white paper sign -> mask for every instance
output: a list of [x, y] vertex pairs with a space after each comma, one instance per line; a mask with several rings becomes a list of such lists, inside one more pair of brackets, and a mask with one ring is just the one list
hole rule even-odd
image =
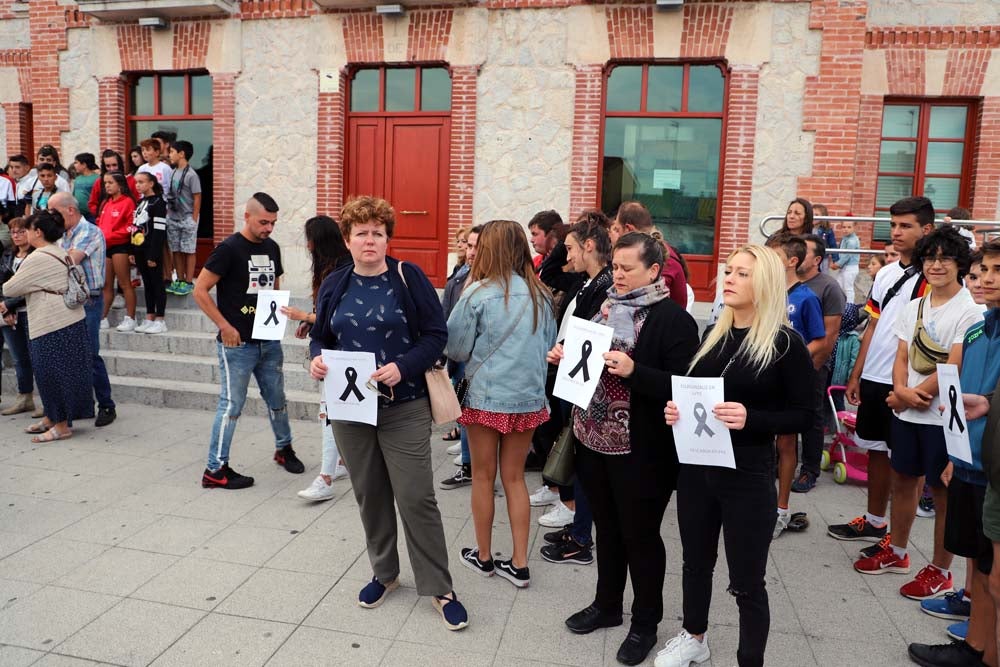
[[334, 351], [322, 349], [322, 360], [328, 369], [323, 385], [328, 419], [332, 420], [358, 422], [377, 425], [378, 401], [378, 394], [366, 385], [376, 369], [375, 354], [367, 352]]
[[681, 170], [667, 169], [653, 169], [653, 189], [680, 189], [682, 172]]
[[610, 350], [613, 334], [613, 328], [580, 318], [570, 316], [564, 341], [564, 356], [558, 367], [553, 394], [585, 409], [589, 406], [605, 364], [603, 354]]
[[252, 339], [265, 340], [279, 340], [283, 338], [288, 317], [281, 313], [281, 308], [288, 305], [290, 298], [290, 291], [284, 290], [259, 290], [256, 304], [252, 334]]
[[944, 408], [942, 425], [944, 430], [945, 443], [949, 455], [971, 464], [973, 463], [967, 423], [958, 367], [953, 364], [937, 364], [937, 374], [940, 402]]
[[673, 402], [679, 407], [680, 417], [672, 428], [678, 457], [680, 463], [736, 468], [729, 429], [720, 421], [714, 417], [712, 410], [716, 404], [724, 402], [724, 378], [685, 377], [674, 375], [672, 379]]

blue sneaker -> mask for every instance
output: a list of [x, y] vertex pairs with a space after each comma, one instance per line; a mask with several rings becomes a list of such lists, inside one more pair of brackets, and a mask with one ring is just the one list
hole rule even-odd
[[399, 587], [398, 579], [395, 579], [384, 586], [375, 576], [372, 581], [368, 584], [359, 592], [358, 603], [360, 607], [367, 608], [376, 608], [384, 601], [388, 593]]
[[921, 602], [921, 610], [927, 614], [941, 619], [960, 621], [969, 619], [971, 611], [971, 601], [964, 599], [965, 591], [962, 589], [955, 592], [950, 592], [941, 597], [930, 599], [926, 599]]
[[453, 590], [449, 596], [433, 596], [432, 602], [441, 615], [445, 626], [450, 630], [455, 631], [460, 630], [468, 626], [468, 614], [465, 608], [458, 600], [456, 595]]
[[964, 642], [968, 631], [969, 621], [965, 620], [948, 626], [946, 630], [947, 635], [955, 641]]

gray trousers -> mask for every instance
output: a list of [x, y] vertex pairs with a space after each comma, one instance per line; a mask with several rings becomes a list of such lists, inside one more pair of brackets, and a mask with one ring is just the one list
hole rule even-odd
[[447, 594], [453, 591], [443, 527], [433, 488], [430, 443], [431, 417], [428, 399], [423, 398], [379, 408], [377, 426], [352, 422], [332, 421], [333, 431], [350, 476], [366, 536], [368, 555], [376, 578], [384, 584], [396, 579], [400, 571], [397, 544], [397, 522], [394, 502], [398, 505], [418, 594], [426, 596]]

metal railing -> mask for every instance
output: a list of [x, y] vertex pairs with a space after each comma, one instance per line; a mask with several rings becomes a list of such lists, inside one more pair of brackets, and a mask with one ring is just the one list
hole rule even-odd
[[[980, 243], [1000, 237], [1000, 221], [990, 220], [954, 220], [947, 223], [953, 226], [970, 228], [974, 235], [982, 234]], [[857, 223], [888, 223], [890, 218], [882, 217], [836, 216], [814, 216], [814, 222], [827, 221], [849, 221]], [[785, 214], [774, 214], [763, 217], [759, 224], [759, 231], [766, 239], [780, 229], [780, 225], [768, 232], [769, 223], [777, 221], [783, 223]], [[840, 254], [855, 254], [859, 255], [876, 254], [884, 254], [884, 250], [871, 248], [849, 249], [830, 248], [828, 251]], [[945, 221], [941, 219], [935, 219], [935, 225], [942, 225]]]

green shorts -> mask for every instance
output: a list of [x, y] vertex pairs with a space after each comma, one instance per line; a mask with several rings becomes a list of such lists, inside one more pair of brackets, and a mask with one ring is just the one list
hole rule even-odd
[[988, 485], [986, 490], [983, 507], [983, 512], [982, 523], [984, 535], [993, 542], [1000, 543], [1000, 492], [991, 485]]

